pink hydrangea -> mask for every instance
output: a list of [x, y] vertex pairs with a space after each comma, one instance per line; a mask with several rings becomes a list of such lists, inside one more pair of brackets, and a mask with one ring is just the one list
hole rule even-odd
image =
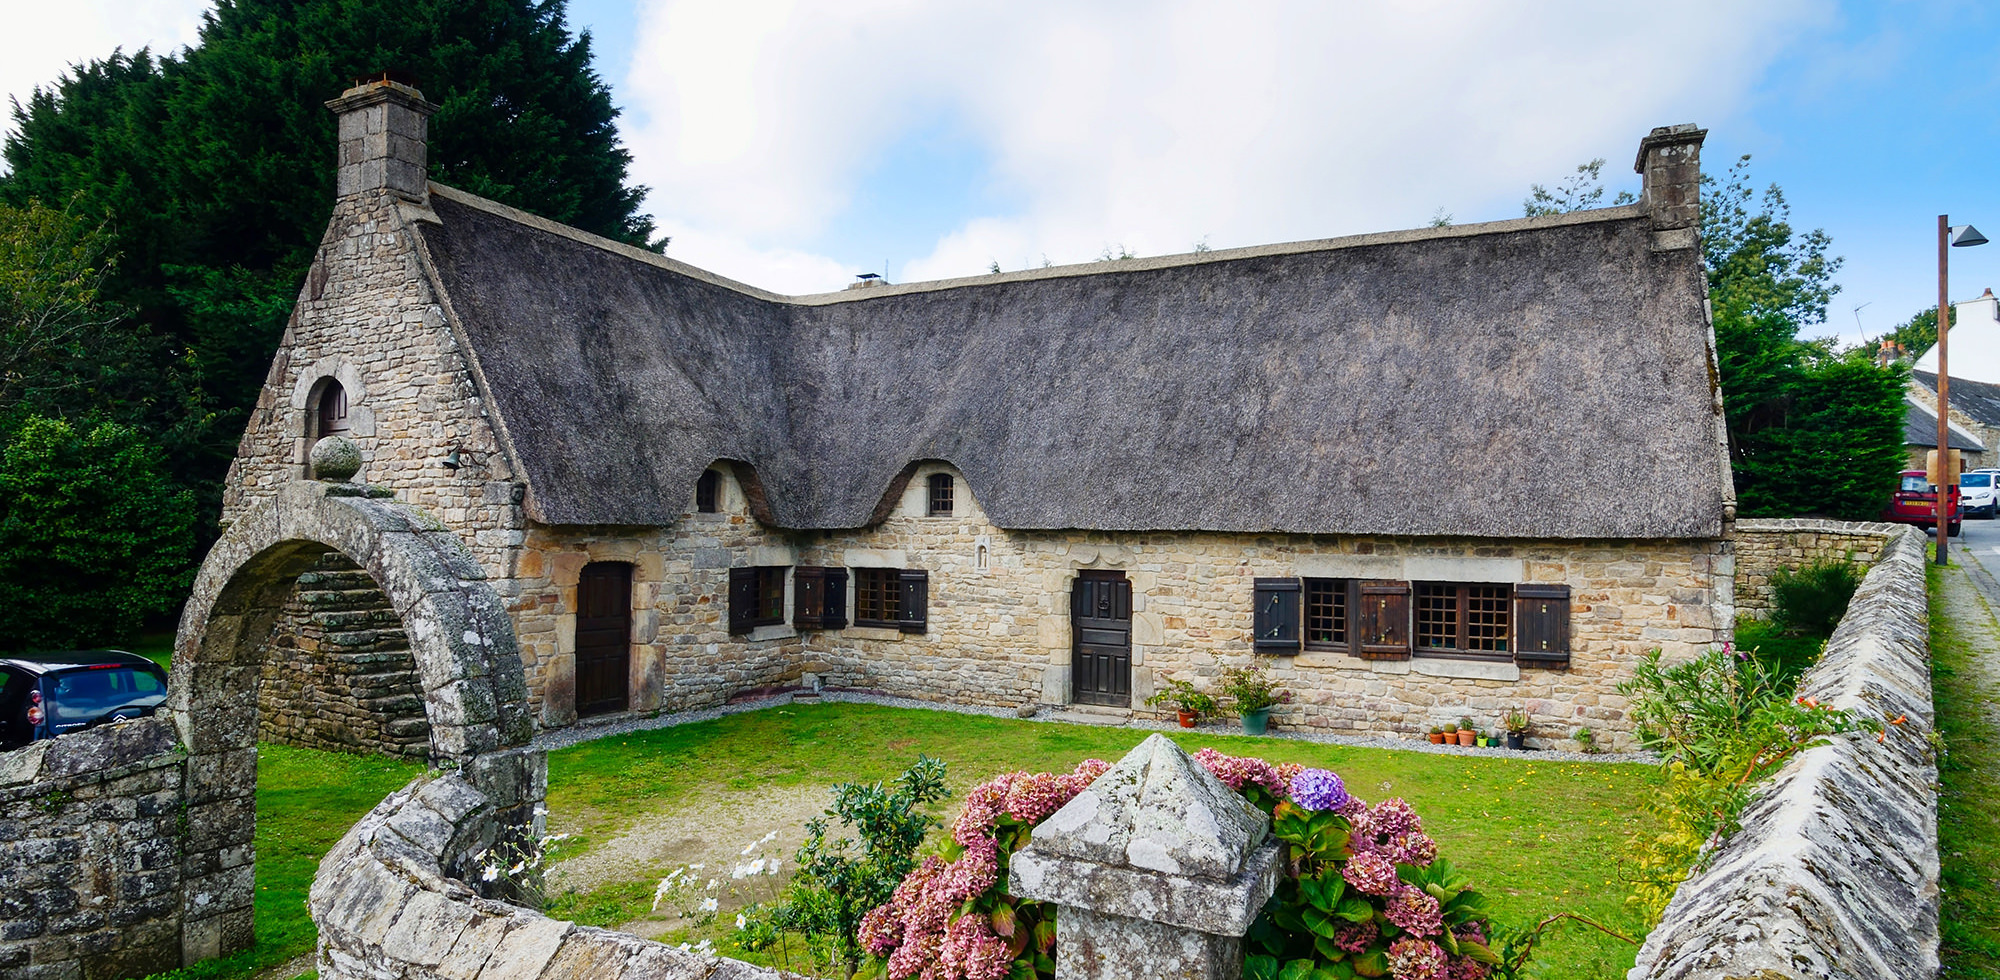
[[879, 957], [887, 957], [902, 941], [903, 923], [901, 918], [895, 915], [891, 905], [885, 904], [872, 910], [865, 915], [857, 931], [857, 941], [869, 954]]
[[1000, 980], [1012, 964], [1009, 944], [996, 936], [984, 916], [958, 914], [965, 904], [999, 886], [1000, 852], [994, 832], [1002, 814], [1033, 824], [1063, 806], [1110, 767], [1102, 760], [1086, 760], [1068, 774], [1014, 772], [1001, 775], [968, 791], [965, 806], [952, 827], [952, 836], [963, 851], [954, 862], [931, 856], [901, 882], [889, 903], [866, 914], [857, 937], [872, 955], [887, 957], [886, 974], [893, 980]]
[[1347, 862], [1342, 869], [1343, 878], [1359, 891], [1371, 895], [1391, 895], [1401, 886], [1393, 862], [1379, 854], [1370, 852], [1358, 854]]
[[1446, 974], [1447, 980], [1486, 980], [1492, 971], [1488, 965], [1470, 957], [1452, 957], [1449, 961]]
[[938, 965], [940, 975], [968, 980], [1001, 980], [1008, 972], [1012, 959], [1008, 944], [994, 933], [986, 916], [978, 914], [959, 915], [948, 927], [939, 950]]
[[1380, 937], [1380, 929], [1374, 919], [1361, 923], [1343, 923], [1338, 926], [1332, 941], [1339, 948], [1349, 953], [1363, 953]]
[[1257, 758], [1227, 756], [1211, 748], [1204, 748], [1195, 753], [1195, 759], [1233, 790], [1241, 791], [1246, 783], [1260, 786], [1278, 799], [1288, 799], [1290, 779], [1305, 767], [1298, 764], [1284, 764], [1276, 766]]
[[1437, 856], [1437, 843], [1422, 832], [1421, 821], [1407, 802], [1399, 797], [1380, 802], [1351, 817], [1352, 827], [1351, 846], [1357, 854], [1377, 854], [1395, 863], [1428, 866]]
[[1420, 889], [1405, 886], [1388, 899], [1384, 913], [1390, 922], [1410, 933], [1424, 937], [1435, 936], [1443, 931], [1440, 904], [1434, 897]]
[[1446, 980], [1446, 955], [1442, 949], [1430, 940], [1411, 937], [1404, 937], [1393, 943], [1389, 951], [1389, 964], [1391, 975], [1398, 980]]

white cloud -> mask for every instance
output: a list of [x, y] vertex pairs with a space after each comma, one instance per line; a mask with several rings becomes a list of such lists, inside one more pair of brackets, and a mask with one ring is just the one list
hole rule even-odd
[[760, 254], [799, 275], [808, 264], [786, 249], [833, 233], [855, 190], [901, 133], [943, 114], [991, 153], [991, 176], [1018, 210], [971, 215], [937, 242], [914, 242], [900, 279], [976, 274], [995, 256], [1006, 266], [1087, 260], [1114, 242], [1144, 254], [1183, 251], [1204, 234], [1217, 248], [1419, 225], [1440, 205], [1465, 220], [1510, 216], [1530, 182], [1550, 183], [1590, 156], [1607, 156], [1607, 178], [1631, 183], [1627, 156], [1650, 126], [1688, 121], [1725, 125], [1744, 111], [1746, 94], [1787, 41], [1831, 22], [1831, 0], [1787, 0], [1764, 4], [1695, 0], [1671, 11], [1583, 2], [1523, 6], [1463, 0], [1390, 4], [1173, 0], [1002, 6], [859, 0], [837, 4], [644, 0], [632, 71], [620, 93], [640, 123], [626, 128], [638, 178], [654, 188], [651, 207], [681, 243], [733, 241], [720, 273], [774, 285]]
[[[25, 103], [36, 86], [47, 87], [73, 65], [109, 56], [119, 46], [129, 54], [147, 45], [163, 55], [195, 42], [202, 13], [211, 6], [207, 0], [5, 0], [0, 3], [0, 20], [8, 29], [0, 34], [0, 92]], [[11, 115], [0, 126], [12, 130]]]

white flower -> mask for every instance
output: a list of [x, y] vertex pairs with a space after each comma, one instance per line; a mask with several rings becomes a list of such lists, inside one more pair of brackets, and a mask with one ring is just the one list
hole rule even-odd
[[711, 878], [706, 886], [708, 890], [713, 890], [717, 888], [719, 884], [719, 880]]
[[776, 857], [770, 859], [765, 874], [773, 876], [778, 875], [780, 862]]
[[510, 875], [522, 873], [526, 865], [525, 861], [515, 863], [508, 871]]
[[704, 869], [704, 864], [700, 863], [695, 863], [687, 866], [690, 871], [699, 871]]
[[776, 839], [779, 834], [775, 830], [768, 833], [762, 838], [760, 839], [759, 843], [767, 843]]
[[745, 915], [739, 913], [735, 920], [735, 928], [740, 931], [747, 928], [747, 919]]
[[753, 852], [759, 845], [759, 842], [754, 841], [749, 844], [740, 852], [741, 856], [747, 856]]
[[661, 904], [672, 892], [674, 881], [671, 876], [660, 882], [655, 892], [652, 903], [651, 910], [657, 912]]
[[707, 954], [712, 952], [713, 945], [711, 940], [705, 938], [695, 945], [693, 951], [698, 953]]
[[490, 882], [495, 880], [499, 876], [500, 870], [498, 866], [489, 864], [485, 866], [482, 875], [482, 880], [486, 882]]
[[700, 910], [704, 912], [717, 912], [719, 905], [717, 898], [711, 896], [704, 899], [700, 906]]

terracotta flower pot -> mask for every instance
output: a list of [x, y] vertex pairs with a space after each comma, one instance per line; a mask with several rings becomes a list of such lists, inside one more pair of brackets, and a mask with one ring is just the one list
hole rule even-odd
[[1429, 740], [1432, 744], [1443, 744], [1445, 737], [1442, 732], [1433, 732], [1428, 734]]
[[1192, 728], [1196, 727], [1199, 716], [1196, 712], [1180, 711], [1177, 714], [1180, 726], [1184, 728]]
[[1470, 747], [1475, 744], [1476, 732], [1469, 730], [1461, 729], [1457, 734], [1457, 744], [1464, 747]]

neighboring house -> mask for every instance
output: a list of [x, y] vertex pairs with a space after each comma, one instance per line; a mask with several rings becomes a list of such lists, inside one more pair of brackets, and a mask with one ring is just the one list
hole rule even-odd
[[[1952, 327], [1949, 337], [1949, 404], [1953, 447], [1965, 452], [1964, 469], [2000, 464], [2000, 303], [1989, 288], [1979, 298], [1954, 304]], [[1937, 370], [1938, 351], [1935, 345], [1915, 361], [1907, 397], [1913, 412], [1906, 423], [1910, 468], [1924, 468], [1926, 451], [1936, 448]], [[1917, 411], [1929, 422], [1920, 439], [1917, 430], [1921, 424]]]
[[[1975, 382], [1965, 382], [1954, 379], [1951, 384], [1953, 406], [1951, 423], [1948, 429], [1950, 447], [1962, 452], [1962, 468], [1969, 470], [1987, 465], [1988, 454], [1986, 449], [1996, 430], [1989, 426], [1979, 425], [1984, 436], [1975, 436], [1968, 426], [1978, 424], [1960, 410], [1958, 398], [1974, 385], [2000, 395], [2000, 388]], [[1932, 397], [1923, 403], [1913, 394], [1906, 396], [1905, 435], [1907, 457], [1905, 469], [1925, 469], [1927, 464], [1926, 454], [1937, 447], [1937, 425], [1934, 391]]]
[[509, 604], [542, 725], [569, 725], [582, 716], [714, 704], [747, 692], [810, 682], [962, 704], [1136, 706], [1168, 676], [1211, 686], [1223, 666], [1263, 663], [1298, 697], [1276, 720], [1352, 733], [1413, 733], [1466, 714], [1491, 728], [1505, 709], [1525, 707], [1552, 739], [1587, 724], [1623, 743], [1630, 725], [1615, 687], [1649, 649], [1683, 656], [1732, 636], [1732, 495], [1696, 225], [1701, 129], [1658, 128], [1641, 143], [1642, 204], [1545, 217], [783, 297], [423, 180], [427, 105], [413, 88], [373, 81], [328, 104], [341, 114], [340, 198], [226, 485], [225, 519], [306, 475], [308, 448], [323, 433], [343, 431], [365, 451], [363, 479], [431, 512], [467, 542]]

